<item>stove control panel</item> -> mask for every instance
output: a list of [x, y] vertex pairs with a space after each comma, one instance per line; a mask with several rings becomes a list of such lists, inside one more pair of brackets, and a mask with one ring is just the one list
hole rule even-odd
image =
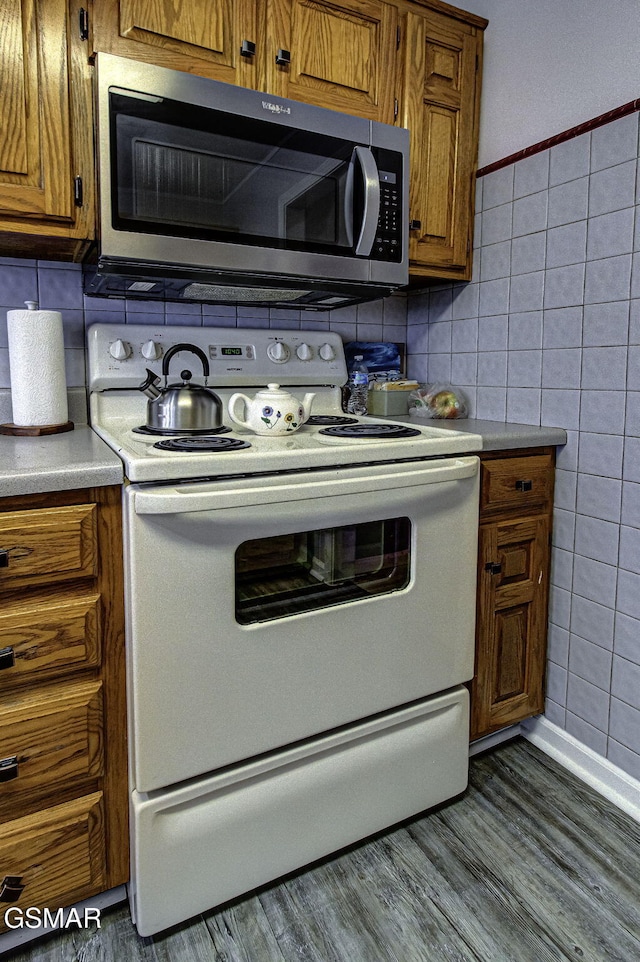
[[208, 359], [210, 371], [208, 383], [213, 387], [262, 386], [275, 379], [281, 385], [328, 385], [341, 386], [348, 379], [343, 345], [339, 334], [327, 331], [167, 326], [95, 324], [88, 331], [88, 358], [90, 390], [99, 391], [115, 388], [137, 388], [145, 378], [147, 369], [162, 375], [162, 359], [170, 348], [177, 344], [185, 345], [184, 354], [180, 351], [171, 362], [168, 376], [175, 378], [187, 362], [196, 382], [202, 381], [201, 361], [188, 351], [188, 346], [200, 349]]

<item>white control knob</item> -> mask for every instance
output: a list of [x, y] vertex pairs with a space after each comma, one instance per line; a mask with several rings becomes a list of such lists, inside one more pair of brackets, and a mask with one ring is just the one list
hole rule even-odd
[[154, 360], [160, 358], [162, 355], [162, 346], [153, 340], [149, 340], [143, 344], [141, 349], [141, 353], [144, 358], [148, 360]]
[[319, 354], [322, 359], [326, 361], [332, 361], [335, 357], [335, 351], [331, 344], [326, 343], [321, 346], [319, 350]]
[[122, 339], [118, 339], [110, 345], [109, 350], [110, 355], [115, 359], [119, 360], [123, 360], [127, 358], [131, 355], [132, 351], [130, 344]]
[[284, 363], [289, 359], [290, 355], [289, 347], [282, 342], [276, 342], [269, 345], [267, 349], [267, 354], [270, 360], [279, 363]]
[[303, 361], [310, 360], [313, 354], [311, 347], [307, 343], [303, 343], [297, 347], [296, 353], [299, 359]]

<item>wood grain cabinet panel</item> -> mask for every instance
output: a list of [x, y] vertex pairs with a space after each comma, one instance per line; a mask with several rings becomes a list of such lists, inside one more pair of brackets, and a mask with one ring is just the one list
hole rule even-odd
[[0, 693], [19, 681], [28, 682], [66, 674], [73, 668], [98, 668], [101, 660], [102, 609], [100, 596], [94, 593], [76, 595], [70, 598], [48, 599], [35, 602], [2, 604], [0, 613]]
[[481, 510], [486, 514], [493, 511], [509, 510], [524, 510], [536, 506], [544, 506], [550, 502], [553, 490], [554, 466], [552, 455], [545, 454], [526, 457], [512, 457], [507, 459], [483, 460], [483, 481], [481, 491]]
[[423, 12], [408, 12], [405, 19], [406, 53], [404, 64], [403, 123], [410, 131], [411, 156], [410, 207], [411, 229], [409, 250], [411, 275], [417, 285], [421, 277], [470, 278], [475, 190], [482, 31], [475, 26], [428, 10]]
[[71, 506], [32, 511], [9, 512], [0, 514], [0, 545], [1, 559], [4, 566], [0, 568], [0, 591], [8, 586], [14, 587], [45, 582], [50, 584], [74, 578], [92, 576], [96, 573], [97, 550], [97, 519], [95, 505], [84, 505]]
[[[0, 253], [34, 256], [61, 256], [67, 259], [80, 259], [94, 234], [91, 73], [78, 31], [79, 4], [71, 0], [4, 0], [0, 7], [0, 41], [3, 47], [0, 62]], [[83, 178], [82, 202], [75, 193], [75, 177]]]
[[[105, 888], [104, 812], [102, 794], [97, 792], [54, 807], [43, 812], [4, 822], [0, 827], [0, 899], [5, 910], [11, 906], [23, 909], [33, 906], [48, 907], [53, 911], [99, 892]], [[0, 929], [7, 929], [2, 922], [4, 911], [0, 920]]]
[[[336, 0], [329, 2], [309, 0], [273, 0], [266, 7], [267, 37], [267, 66], [266, 89], [274, 94], [378, 121], [394, 123], [394, 86], [398, 12], [395, 6], [375, 0]], [[282, 48], [290, 54], [290, 63], [278, 65], [275, 59]]]
[[[521, 456], [482, 457], [481, 464], [479, 559], [475, 674], [471, 687], [471, 739], [477, 738], [544, 711], [544, 683], [546, 659], [547, 614], [550, 573], [550, 549], [554, 459], [553, 450]], [[524, 487], [516, 482], [529, 481]]]
[[179, 3], [167, 3], [160, 0], [101, 0], [94, 8], [93, 49], [135, 59], [233, 84], [254, 87], [258, 85], [257, 56], [243, 56], [241, 50], [243, 40], [256, 44], [257, 0], [195, 0]]
[[[4, 697], [0, 709], [0, 800], [14, 799], [22, 804], [27, 794], [52, 789], [82, 778], [96, 778], [103, 773], [102, 735], [103, 731], [102, 688], [101, 680], [55, 686], [44, 690]], [[14, 776], [5, 781], [7, 772]]]

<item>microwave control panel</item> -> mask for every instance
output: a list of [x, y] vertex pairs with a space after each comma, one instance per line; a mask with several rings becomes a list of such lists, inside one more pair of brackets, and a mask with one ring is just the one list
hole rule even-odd
[[377, 230], [370, 257], [375, 260], [398, 262], [402, 260], [403, 252], [403, 230], [406, 225], [406, 213], [403, 209], [402, 155], [395, 152], [373, 148], [377, 160], [380, 186], [380, 210]]

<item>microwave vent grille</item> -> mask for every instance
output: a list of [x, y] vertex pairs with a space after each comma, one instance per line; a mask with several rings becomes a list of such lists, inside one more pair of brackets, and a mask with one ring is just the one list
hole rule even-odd
[[274, 302], [289, 301], [295, 301], [310, 293], [310, 291], [268, 289], [248, 287], [233, 287], [194, 283], [186, 286], [181, 293], [182, 298], [199, 300], [205, 298], [210, 298], [223, 301], [234, 300], [240, 302], [270, 301]]

